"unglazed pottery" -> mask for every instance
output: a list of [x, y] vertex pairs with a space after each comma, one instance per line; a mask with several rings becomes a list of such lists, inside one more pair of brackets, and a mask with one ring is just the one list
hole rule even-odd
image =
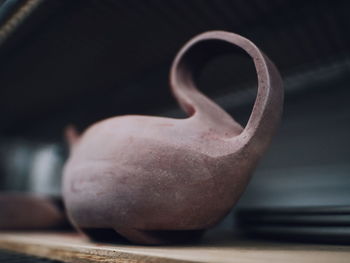
[[[282, 110], [283, 98], [283, 91], [281, 78], [274, 64], [249, 40], [236, 34], [219, 31], [212, 31], [197, 36], [191, 40], [180, 50], [173, 63], [170, 74], [171, 88], [178, 102], [188, 115], [186, 119], [178, 119], [150, 116], [123, 116], [106, 119], [91, 126], [79, 137], [70, 129], [67, 137], [71, 144], [71, 153], [64, 170], [64, 199], [70, 219], [77, 228], [93, 236], [100, 230], [117, 233], [131, 242], [147, 244], [157, 244], [185, 240], [198, 235], [204, 230], [218, 223], [233, 207], [243, 192], [258, 161], [268, 146], [279, 122]], [[194, 80], [194, 74], [212, 57], [236, 50], [238, 46], [254, 60], [258, 79], [257, 97], [251, 115], [244, 129], [231, 116], [197, 89]]]
[[0, 192], [0, 230], [36, 230], [55, 229], [67, 226], [66, 219], [63, 212], [58, 206], [56, 201], [50, 198], [27, 193]]

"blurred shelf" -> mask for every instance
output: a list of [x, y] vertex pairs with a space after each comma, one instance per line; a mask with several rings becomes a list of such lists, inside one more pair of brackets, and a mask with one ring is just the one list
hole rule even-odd
[[74, 233], [48, 232], [44, 233], [28, 232], [2, 232], [0, 235], [0, 248], [26, 254], [69, 262], [184, 262], [286, 262], [328, 262], [349, 262], [350, 256], [350, 247], [346, 246], [303, 244], [293, 243], [278, 243], [274, 242], [237, 239], [231, 232], [210, 233], [199, 243], [195, 244], [166, 246], [139, 246], [127, 244], [110, 244], [92, 243], [82, 236]]

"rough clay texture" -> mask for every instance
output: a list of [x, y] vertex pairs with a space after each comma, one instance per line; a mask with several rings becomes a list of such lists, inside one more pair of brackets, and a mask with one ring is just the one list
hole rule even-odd
[[[228, 213], [242, 194], [259, 159], [268, 146], [280, 119], [283, 102], [282, 80], [276, 68], [264, 54], [250, 41], [236, 34], [220, 31], [211, 31], [199, 35], [191, 40], [180, 50], [173, 63], [170, 74], [170, 82], [173, 93], [181, 106], [188, 114], [188, 118], [178, 119], [148, 116], [122, 116], [106, 119], [91, 126], [79, 137], [70, 129], [67, 136], [71, 144], [71, 155], [65, 166], [64, 175], [64, 199], [70, 219], [76, 227], [88, 233], [95, 233], [96, 229], [110, 229], [132, 242], [146, 244], [159, 244], [177, 241], [185, 241], [189, 238], [214, 225]], [[211, 58], [233, 50], [237, 50], [237, 46], [254, 60], [258, 78], [258, 86], [257, 97], [249, 121], [244, 129], [233, 118], [196, 88], [193, 75]]]

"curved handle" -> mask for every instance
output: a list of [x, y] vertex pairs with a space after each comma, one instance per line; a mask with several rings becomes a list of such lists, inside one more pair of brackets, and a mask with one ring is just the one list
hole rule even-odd
[[211, 31], [199, 35], [192, 39], [180, 50], [173, 63], [170, 75], [170, 81], [173, 92], [183, 109], [190, 115], [212, 112], [213, 122], [218, 115], [226, 122], [228, 118], [232, 118], [227, 114], [216, 104], [197, 90], [194, 81], [194, 76], [199, 69], [209, 60], [218, 55], [231, 52], [238, 47], [242, 49], [253, 59], [257, 74], [258, 84], [258, 88], [256, 100], [250, 117], [246, 126], [239, 136], [235, 140], [240, 142], [240, 146], [253, 145], [256, 151], [264, 150], [268, 145], [275, 131], [281, 116], [283, 103], [283, 91], [282, 80], [278, 71], [274, 65], [252, 42], [245, 38], [236, 34], [222, 31]]

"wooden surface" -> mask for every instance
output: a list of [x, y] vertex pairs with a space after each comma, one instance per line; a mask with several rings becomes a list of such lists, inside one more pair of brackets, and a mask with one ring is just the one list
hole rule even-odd
[[35, 233], [31, 232], [23, 233], [0, 232], [0, 248], [70, 262], [158, 262], [232, 262], [284, 262], [315, 262], [319, 263], [324, 262], [350, 262], [350, 246], [320, 245], [288, 243], [282, 243], [242, 240], [235, 239], [233, 233], [210, 234], [206, 236], [202, 242], [195, 244], [180, 246], [138, 246], [127, 244], [101, 244], [93, 243], [78, 234], [68, 233]]

